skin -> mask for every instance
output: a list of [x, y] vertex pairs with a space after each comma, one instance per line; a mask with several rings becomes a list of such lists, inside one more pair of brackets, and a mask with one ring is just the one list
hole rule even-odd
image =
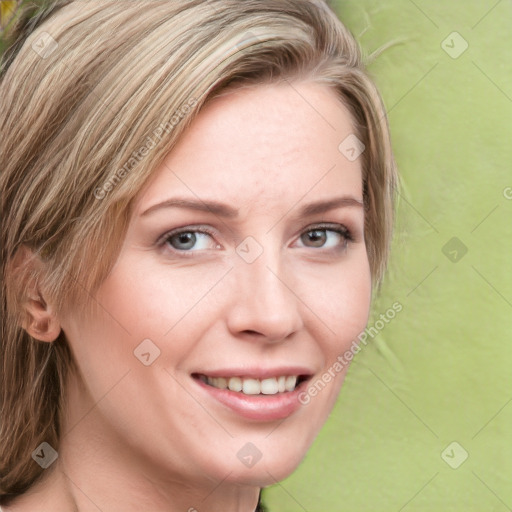
[[[341, 141], [354, 131], [348, 111], [328, 87], [306, 81], [233, 90], [205, 107], [136, 199], [128, 231], [114, 268], [95, 295], [98, 306], [93, 318], [83, 318], [78, 309], [57, 317], [79, 365], [79, 375], [70, 376], [67, 388], [68, 398], [59, 457], [35, 486], [4, 510], [103, 511], [253, 511], [260, 488], [285, 478], [297, 467], [332, 409], [347, 369], [343, 369], [322, 391], [284, 420], [259, 421], [243, 418], [205, 393], [191, 376], [193, 372], [232, 367], [266, 368], [292, 364], [308, 368], [314, 381], [322, 376], [367, 325], [371, 295], [371, 279], [364, 238], [364, 210], [356, 204], [298, 217], [300, 210], [310, 203], [346, 196], [362, 202], [361, 159], [350, 162], [337, 149]], [[141, 214], [158, 203], [176, 197], [225, 203], [239, 212], [234, 218], [179, 207], [159, 208], [145, 215]], [[209, 227], [214, 236], [200, 235], [197, 247], [180, 253], [163, 236], [176, 228]], [[134, 357], [134, 351], [144, 338], [153, 340], [161, 355], [148, 367]], [[235, 249], [250, 235], [264, 251], [250, 264]], [[248, 442], [252, 442], [263, 456], [251, 469], [242, 464], [236, 454]], [[317, 233], [323, 246], [312, 243], [311, 230], [321, 222], [349, 228], [353, 241], [330, 230]]]

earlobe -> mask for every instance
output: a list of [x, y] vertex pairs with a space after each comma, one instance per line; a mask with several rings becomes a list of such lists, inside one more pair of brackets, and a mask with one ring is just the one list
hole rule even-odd
[[[41, 275], [44, 270], [42, 267], [43, 263], [29, 248], [23, 246], [18, 251], [13, 259], [11, 269], [14, 275], [12, 277], [18, 281], [18, 285], [23, 287], [21, 298], [22, 319], [21, 323], [24, 330], [31, 336], [37, 340], [45, 342], [52, 342], [56, 340], [60, 333], [61, 329], [60, 322], [54, 309], [50, 303], [43, 298], [38, 282], [37, 275]], [[35, 268], [39, 271], [32, 272]]]

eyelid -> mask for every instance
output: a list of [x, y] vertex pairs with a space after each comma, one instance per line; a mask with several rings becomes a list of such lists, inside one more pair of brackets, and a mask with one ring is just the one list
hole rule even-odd
[[339, 223], [320, 222], [320, 223], [313, 224], [300, 231], [296, 237], [300, 237], [302, 235], [311, 231], [319, 230], [332, 231], [339, 233], [345, 237], [347, 241], [355, 241], [352, 231], [346, 225]]

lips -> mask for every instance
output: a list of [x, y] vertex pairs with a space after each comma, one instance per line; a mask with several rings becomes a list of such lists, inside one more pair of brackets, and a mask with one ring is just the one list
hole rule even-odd
[[301, 404], [298, 400], [299, 389], [303, 388], [303, 383], [311, 377], [311, 373], [302, 369], [283, 369], [247, 372], [231, 371], [220, 371], [191, 374], [193, 378], [207, 394], [239, 415], [249, 419], [256, 420], [270, 421], [287, 417], [299, 408]]

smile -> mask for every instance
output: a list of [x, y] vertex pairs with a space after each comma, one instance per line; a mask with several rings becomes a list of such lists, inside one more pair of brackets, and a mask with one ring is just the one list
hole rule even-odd
[[211, 377], [204, 375], [198, 375], [199, 379], [206, 384], [215, 388], [223, 390], [228, 390], [248, 395], [275, 395], [279, 393], [293, 392], [296, 388], [305, 378], [299, 375], [279, 376], [262, 379], [250, 378], [245, 378], [236, 376], [232, 377]]
[[219, 369], [199, 372], [191, 374], [193, 380], [198, 386], [205, 399], [214, 401], [224, 409], [226, 408], [240, 417], [253, 421], [270, 421], [281, 420], [290, 416], [303, 407], [298, 397], [314, 374], [309, 368], [301, 366], [283, 366], [270, 369], [257, 368]]

